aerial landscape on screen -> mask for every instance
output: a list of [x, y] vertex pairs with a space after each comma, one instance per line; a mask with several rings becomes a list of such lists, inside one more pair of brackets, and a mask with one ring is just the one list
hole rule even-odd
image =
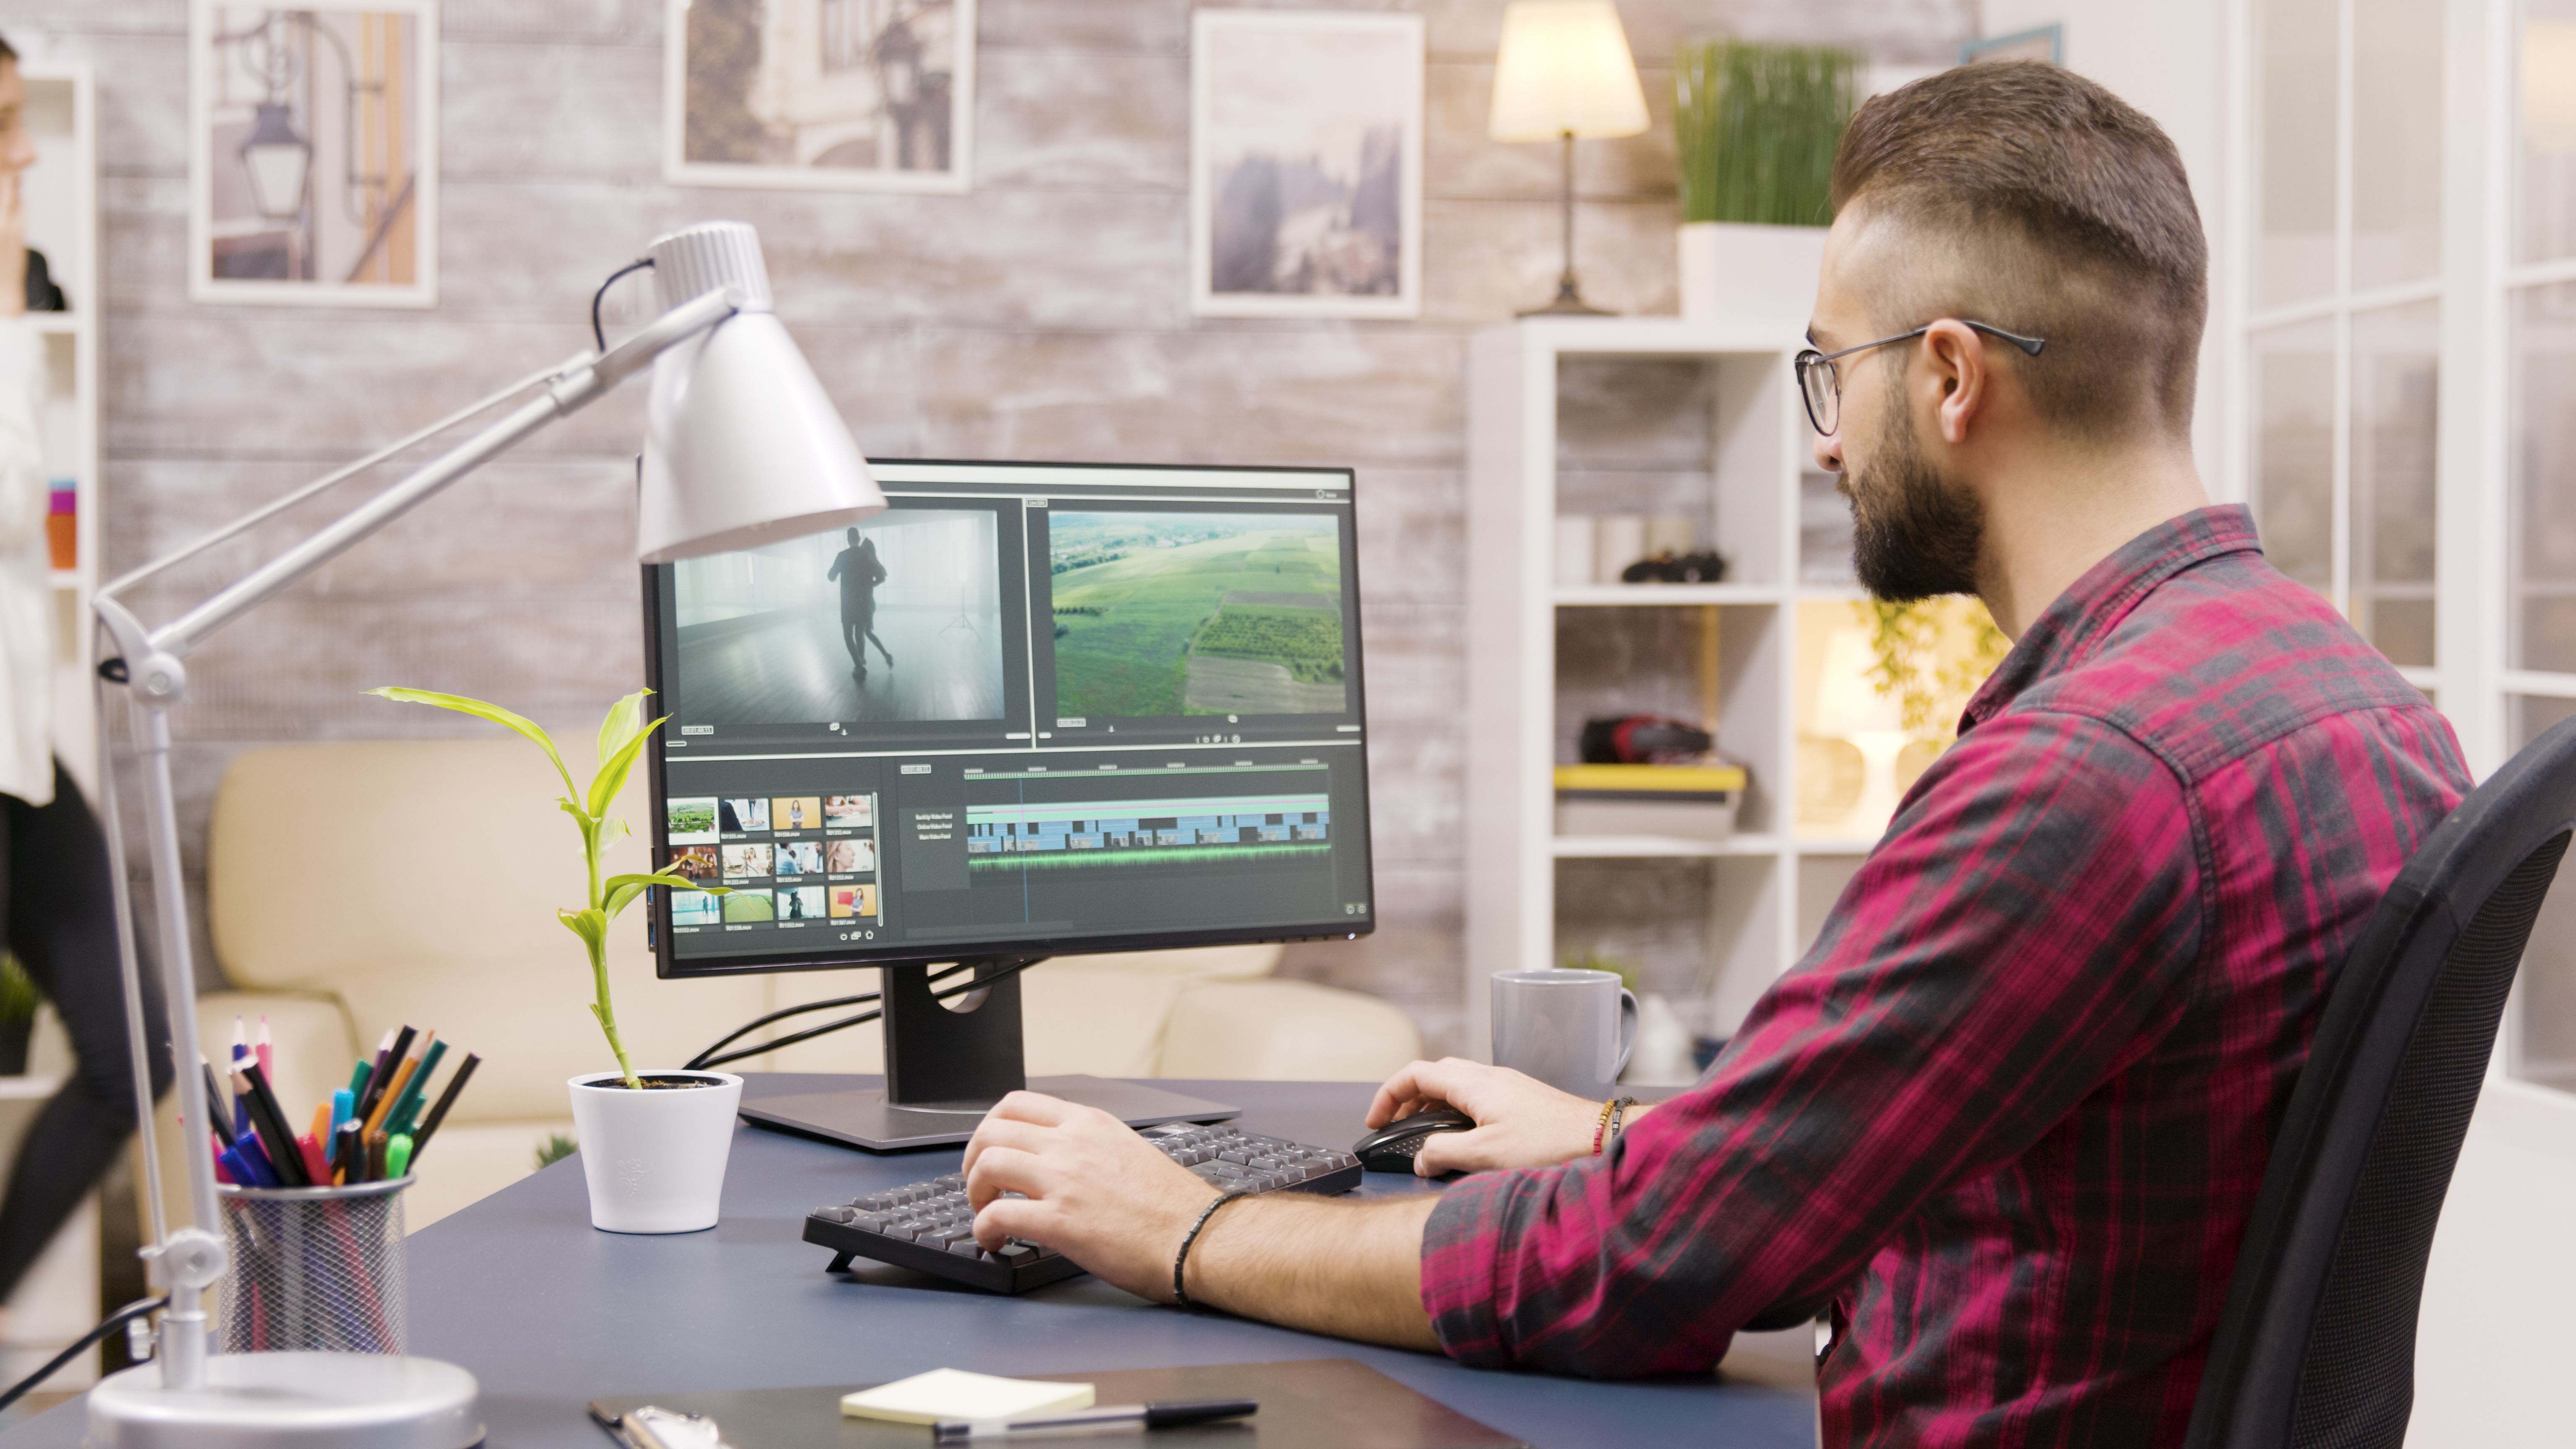
[[1338, 714], [1346, 711], [1340, 544], [1335, 519], [1327, 514], [1065, 512], [1049, 517], [1057, 713], [1060, 718], [1125, 718], [1225, 714]]

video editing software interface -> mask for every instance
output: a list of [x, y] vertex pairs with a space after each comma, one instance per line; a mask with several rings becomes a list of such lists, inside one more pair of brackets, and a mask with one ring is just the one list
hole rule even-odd
[[729, 895], [656, 891], [657, 962], [665, 976], [1150, 943], [1365, 933], [1373, 924], [1351, 473], [1339, 470], [883, 462], [871, 465], [890, 507], [860, 525], [645, 570], [651, 671], [666, 724], [655, 745], [656, 860], [671, 873], [727, 886]]

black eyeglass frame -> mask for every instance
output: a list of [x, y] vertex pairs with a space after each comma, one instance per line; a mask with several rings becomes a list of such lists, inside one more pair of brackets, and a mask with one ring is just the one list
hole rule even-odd
[[[1821, 366], [1832, 388], [1831, 403], [1838, 426], [1840, 385], [1839, 370], [1831, 365], [1839, 358], [1918, 338], [1926, 334], [1937, 321], [1906, 332], [1825, 354], [1811, 348], [1798, 352], [1793, 364], [1802, 399], [1811, 424], [1819, 435], [1830, 435], [1835, 431], [1818, 417], [1818, 396], [1808, 378]], [[2039, 356], [2046, 339], [2023, 336], [1980, 322], [1957, 319], [1965, 326], [2007, 342], [2029, 356]]]

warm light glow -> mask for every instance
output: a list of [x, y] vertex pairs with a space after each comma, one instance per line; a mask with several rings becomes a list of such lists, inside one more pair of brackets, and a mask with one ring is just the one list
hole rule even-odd
[[1877, 661], [1867, 632], [1856, 627], [1833, 630], [1828, 636], [1810, 729], [1817, 735], [1832, 738], [1849, 738], [1879, 732], [1903, 730], [1901, 701], [1879, 692], [1872, 674]]
[[1607, 138], [1639, 134], [1649, 128], [1646, 103], [1623, 28], [1611, 0], [1515, 0], [1505, 10], [1489, 131], [1494, 140], [1509, 142], [1553, 140], [1570, 133], [1578, 138]]
[[2522, 49], [2522, 101], [2525, 144], [2530, 152], [2552, 155], [2576, 155], [2576, 20], [2531, 18], [2525, 22]]

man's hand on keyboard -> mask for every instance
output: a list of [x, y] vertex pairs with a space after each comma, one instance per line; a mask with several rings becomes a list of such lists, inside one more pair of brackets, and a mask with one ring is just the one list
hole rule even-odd
[[1154, 1302], [1170, 1302], [1174, 1247], [1214, 1194], [1208, 1183], [1106, 1112], [1023, 1090], [1008, 1095], [988, 1113], [965, 1149], [964, 1168], [977, 1242], [995, 1250], [1008, 1238], [1026, 1239], [1063, 1253], [1097, 1276]]
[[1590, 1154], [1602, 1104], [1565, 1093], [1516, 1071], [1455, 1058], [1433, 1062], [1417, 1061], [1396, 1073], [1378, 1091], [1364, 1121], [1371, 1130], [1444, 1101], [1477, 1120], [1474, 1130], [1432, 1134], [1414, 1160], [1416, 1175], [1431, 1177], [1454, 1171], [1476, 1171], [1550, 1165]]

